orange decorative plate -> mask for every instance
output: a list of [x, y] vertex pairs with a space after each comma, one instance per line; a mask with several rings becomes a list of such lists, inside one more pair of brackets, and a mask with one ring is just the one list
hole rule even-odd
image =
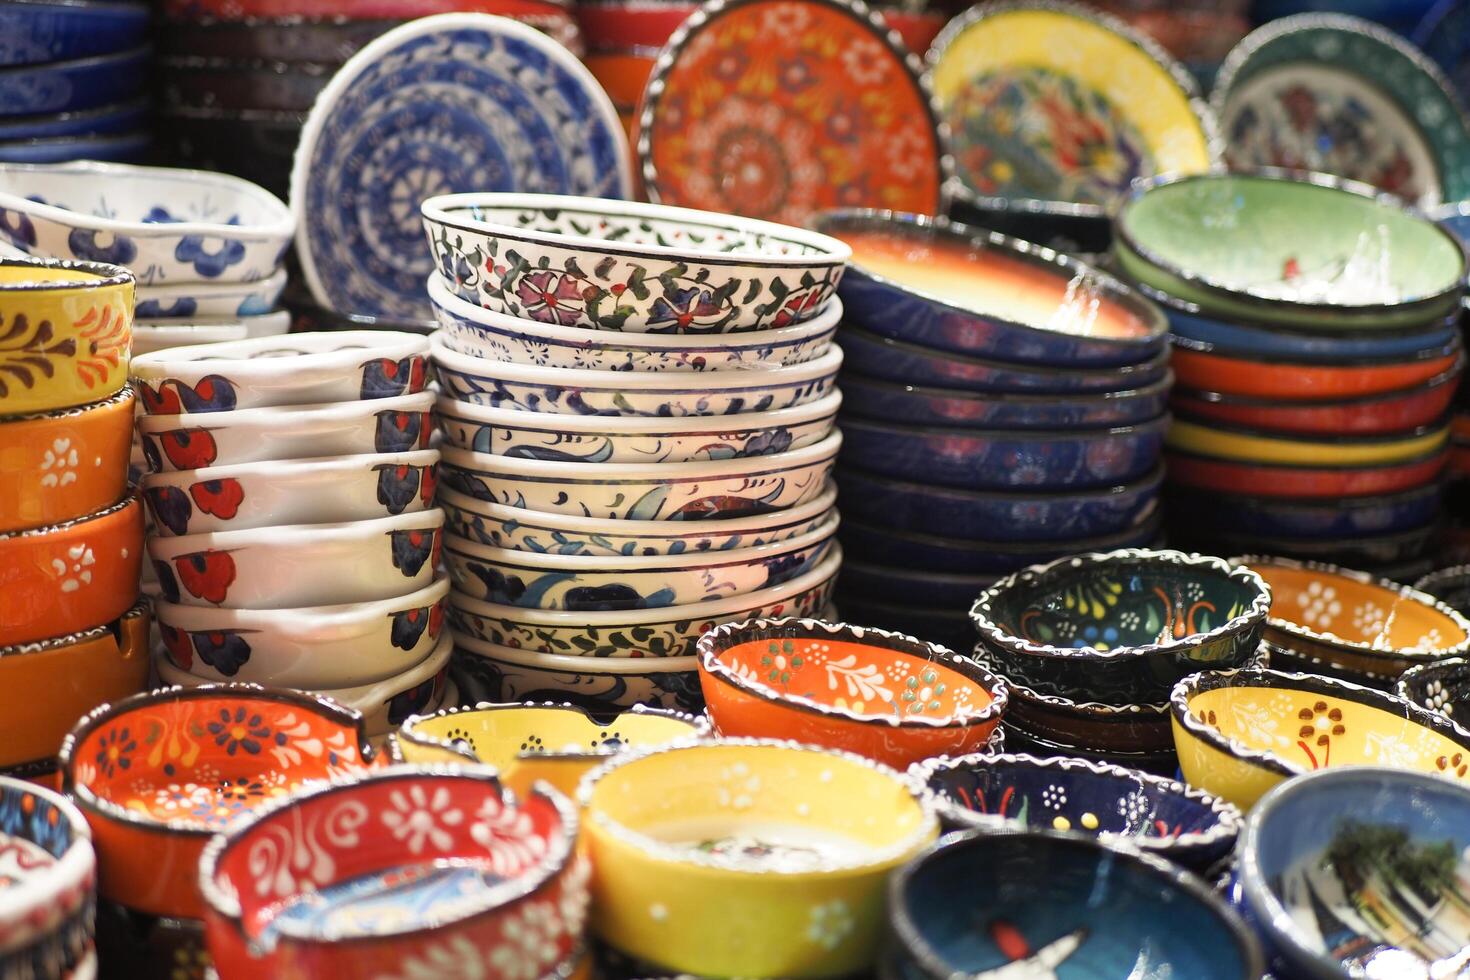
[[638, 150], [651, 201], [800, 225], [816, 211], [840, 207], [869, 207], [927, 214], [941, 213], [945, 201], [944, 182], [953, 167], [940, 138], [937, 112], [916, 58], [896, 45], [881, 21], [864, 6], [844, 0], [712, 0], [677, 31], [659, 59], [643, 99]]

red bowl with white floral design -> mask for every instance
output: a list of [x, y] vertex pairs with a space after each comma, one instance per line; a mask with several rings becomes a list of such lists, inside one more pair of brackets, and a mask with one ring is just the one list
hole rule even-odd
[[213, 834], [241, 814], [313, 783], [361, 774], [374, 761], [361, 714], [320, 696], [247, 684], [217, 684], [193, 688], [165, 687], [101, 706], [82, 718], [63, 742], [60, 755], [64, 787], [92, 826], [99, 867], [99, 894], [150, 915], [198, 918], [204, 913], [197, 880], [199, 856]]
[[548, 976], [579, 947], [587, 913], [589, 867], [573, 848], [578, 819], [572, 803], [543, 782], [521, 800], [502, 788], [492, 768], [469, 765], [461, 767], [394, 766], [350, 782], [308, 790], [261, 810], [216, 836], [205, 850], [199, 868], [209, 950], [221, 980], [267, 976], [404, 978], [459, 977], [502, 980]]

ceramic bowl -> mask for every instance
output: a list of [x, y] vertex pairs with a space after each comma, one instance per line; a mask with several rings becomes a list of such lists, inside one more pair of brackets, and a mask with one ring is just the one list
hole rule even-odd
[[[1171, 752], [1173, 745], [1167, 702], [1158, 704], [1135, 702], [1112, 704], [1086, 700], [1081, 692], [1074, 699], [1037, 691], [1005, 676], [1012, 704], [1007, 713], [1012, 724], [1032, 736], [1063, 744], [1086, 746], [1098, 752]], [[982, 651], [976, 651], [975, 660], [990, 666]], [[1252, 662], [1264, 664], [1263, 657]]]
[[80, 158], [102, 161], [123, 162], [135, 162], [143, 158], [152, 145], [152, 134], [144, 128], [129, 132], [107, 135], [38, 138], [0, 142], [0, 161], [18, 163], [50, 164], [66, 162]]
[[1415, 489], [1381, 496], [1309, 499], [1297, 499], [1222, 493], [1182, 487], [1169, 487], [1168, 506], [1184, 515], [1208, 513], [1211, 526], [1226, 532], [1256, 534], [1270, 539], [1299, 538], [1327, 541], [1349, 541], [1365, 536], [1400, 532], [1432, 524], [1440, 514], [1443, 488], [1436, 482]]
[[1333, 435], [1386, 435], [1428, 426], [1441, 420], [1452, 405], [1463, 366], [1457, 364], [1448, 371], [1421, 384], [1399, 391], [1324, 402], [1301, 402], [1227, 395], [1219, 392], [1175, 388], [1170, 397], [1171, 406], [1181, 415], [1209, 421], [1273, 432]]
[[1463, 344], [1457, 338], [1442, 347], [1388, 359], [1325, 365], [1246, 358], [1176, 338], [1173, 343], [1172, 367], [1179, 384], [1185, 388], [1208, 390], [1231, 396], [1295, 402], [1315, 402], [1353, 399], [1424, 386], [1447, 373], [1458, 373], [1464, 366]]
[[148, 116], [148, 99], [141, 98], [99, 106], [93, 109], [44, 113], [8, 118], [0, 122], [0, 139], [17, 141], [45, 138], [81, 137], [135, 132], [146, 123]]
[[417, 764], [478, 762], [493, 766], [506, 786], [521, 797], [541, 779], [574, 798], [580, 779], [600, 764], [624, 752], [709, 735], [710, 725], [704, 717], [638, 705], [609, 719], [597, 721], [583, 709], [569, 704], [501, 704], [481, 703], [468, 708], [448, 708], [430, 715], [417, 715], [406, 720], [389, 747], [395, 761]]
[[1241, 814], [1233, 805], [1173, 780], [1126, 768], [1068, 758], [1040, 759], [1027, 755], [983, 754], [936, 758], [915, 764], [909, 770], [910, 781], [926, 795], [946, 825], [962, 828], [992, 829], [1007, 826], [1087, 833], [1105, 840], [1119, 840], [1202, 873], [1231, 852], [1242, 826]]
[[1255, 655], [1271, 602], [1270, 590], [1258, 574], [1215, 558], [1178, 552], [1132, 549], [1069, 557], [1011, 575], [980, 595], [970, 611], [983, 647], [999, 670], [1038, 691], [1073, 698], [1080, 693], [1108, 703], [1158, 703], [1166, 700], [1176, 681], [1199, 670], [1238, 667]]
[[1170, 449], [1204, 457], [1251, 463], [1354, 466], [1389, 466], [1412, 461], [1441, 450], [1449, 444], [1449, 425], [1441, 423], [1388, 436], [1330, 435], [1294, 436], [1177, 417], [1169, 428], [1167, 443]]
[[1398, 697], [1352, 683], [1311, 674], [1297, 674], [1268, 670], [1238, 670], [1202, 673], [1178, 683], [1171, 697], [1172, 721], [1180, 766], [1186, 782], [1249, 810], [1263, 794], [1282, 781], [1305, 772], [1334, 766], [1389, 764], [1397, 768], [1437, 774], [1463, 782], [1470, 773], [1470, 734], [1444, 717]]
[[831, 237], [777, 224], [660, 205], [517, 193], [463, 194], [428, 198], [421, 206], [428, 238], [439, 272], [459, 297], [496, 312], [563, 325], [642, 333], [717, 333], [785, 327], [817, 315], [836, 287], [851, 249]]
[[442, 398], [436, 404], [436, 421], [448, 442], [461, 448], [495, 455], [568, 462], [607, 463], [678, 463], [766, 455], [815, 444], [831, 434], [843, 396], [835, 387], [824, 397], [795, 407], [730, 416], [671, 418], [620, 418], [519, 411]]
[[1409, 491], [1436, 482], [1448, 463], [1448, 449], [1440, 449], [1413, 460], [1388, 465], [1354, 466], [1267, 464], [1234, 461], [1172, 451], [1165, 453], [1170, 480], [1184, 486], [1237, 494], [1252, 494], [1273, 498], [1309, 498], [1314, 499], [1387, 495]]
[[435, 649], [442, 634], [449, 583], [448, 575], [440, 575], [427, 587], [387, 600], [339, 605], [263, 610], [182, 605], [158, 599], [155, 610], [166, 656], [174, 666], [208, 680], [235, 680], [308, 690], [336, 689], [373, 683], [397, 675], [424, 660]]
[[287, 270], [281, 269], [260, 278], [238, 282], [156, 282], [138, 287], [136, 315], [145, 320], [190, 321], [199, 318], [224, 318], [261, 317], [273, 311], [287, 284]]
[[441, 546], [443, 515], [439, 509], [359, 522], [315, 525], [289, 525], [152, 538], [146, 544], [166, 600], [187, 605], [255, 609], [289, 609], [307, 606], [379, 601], [426, 588], [433, 580]]
[[561, 656], [642, 659], [661, 657], [693, 658], [697, 639], [720, 622], [744, 619], [818, 615], [829, 601], [841, 560], [840, 549], [834, 545], [825, 559], [805, 573], [782, 584], [743, 595], [693, 605], [622, 611], [570, 613], [487, 603], [457, 592], [451, 592], [449, 615], [460, 639], [470, 638], [492, 644]]
[[1459, 723], [1470, 723], [1470, 680], [1470, 659], [1455, 657], [1414, 667], [1400, 675], [1394, 684], [1394, 693], [1399, 697], [1436, 712]]
[[127, 488], [127, 469], [117, 464], [129, 455], [136, 398], [127, 387], [108, 397], [79, 407], [0, 418], [0, 436], [8, 478], [0, 482], [0, 533], [51, 525], [101, 510], [121, 498]]
[[[1461, 912], [1457, 882], [1470, 872], [1465, 854], [1470, 823], [1470, 790], [1425, 775], [1384, 768], [1354, 768], [1311, 773], [1269, 792], [1253, 810], [1239, 846], [1238, 877], [1246, 907], [1274, 952], [1300, 977], [1326, 980], [1388, 971], [1397, 976], [1428, 976], [1434, 963], [1461, 955], [1469, 939]], [[1352, 914], [1354, 909], [1372, 909], [1370, 914]]]
[[719, 735], [777, 738], [851, 752], [900, 769], [935, 754], [974, 751], [985, 745], [1007, 708], [1006, 684], [969, 658], [907, 636], [871, 628], [806, 619], [778, 619], [725, 623], [698, 640], [699, 676], [709, 715]]
[[0, 68], [0, 114], [8, 116], [92, 109], [118, 99], [130, 100], [145, 92], [150, 51], [147, 46], [137, 46], [128, 50], [32, 65], [12, 65]]
[[139, 270], [138, 279], [144, 285], [196, 282], [248, 282], [265, 279], [275, 272], [294, 230], [294, 218], [285, 203], [251, 183], [220, 173], [82, 162], [51, 165], [0, 164], [0, 235], [25, 251], [66, 258], [117, 263]]
[[1166, 415], [1137, 425], [1091, 430], [1004, 430], [925, 428], [857, 418], [848, 413], [840, 420], [844, 438], [843, 459], [879, 474], [901, 480], [920, 473], [932, 484], [970, 490], [1052, 490], [1100, 488], [1129, 482], [1147, 475], [1157, 464], [1171, 420]]
[[130, 49], [143, 42], [147, 35], [148, 15], [146, 10], [133, 4], [120, 2], [72, 3], [37, 0], [37, 2], [20, 2], [6, 8], [0, 18], [0, 28], [7, 40], [4, 53], [0, 55], [0, 65], [22, 65], [71, 60]]
[[287, 332], [291, 326], [291, 313], [285, 310], [256, 316], [202, 318], [195, 322], [186, 319], [172, 320], [135, 320], [133, 328], [133, 354], [138, 355], [151, 353], [169, 348], [243, 340], [254, 336], [278, 336]]
[[431, 390], [390, 398], [323, 404], [242, 409], [204, 414], [146, 415], [138, 419], [138, 429], [150, 467], [155, 472], [202, 469], [208, 467], [268, 461], [306, 459], [370, 453], [398, 453], [428, 448], [432, 432], [431, 410], [436, 396]]
[[[578, 795], [586, 811], [586, 841], [597, 872], [593, 884], [593, 931], [622, 952], [677, 972], [708, 976], [834, 977], [864, 969], [877, 951], [886, 877], [935, 838], [938, 822], [893, 770], [860, 757], [780, 741], [737, 739], [631, 752], [586, 776]], [[769, 836], [773, 827], [786, 824], [798, 813], [802, 828], [799, 836]], [[749, 924], [763, 939], [754, 944], [727, 926], [731, 920]]]
[[231, 343], [179, 348], [134, 358], [130, 369], [144, 409], [150, 415], [200, 414], [285, 405], [308, 405], [395, 397], [419, 392], [427, 385], [427, 339], [419, 335], [387, 332], [350, 331], [293, 335], [286, 339], [264, 337]]
[[1117, 766], [1167, 778], [1175, 778], [1179, 771], [1178, 757], [1172, 747], [1166, 750], [1137, 749], [1125, 750], [1078, 745], [1069, 740], [1059, 740], [1030, 732], [1018, 720], [1008, 719], [1003, 725], [1009, 751], [1041, 758], [1054, 758], [1061, 757], [1082, 759], [1090, 762]]
[[890, 879], [888, 891], [891, 927], [906, 977], [972, 975], [1005, 970], [1014, 974], [1124, 977], [1149, 971], [1222, 980], [1261, 977], [1265, 964], [1259, 942], [1249, 928], [1203, 881], [1160, 858], [1118, 841], [1038, 830], [971, 831], [949, 835]]
[[838, 431], [815, 445], [765, 456], [674, 464], [661, 463], [600, 465], [495, 456], [444, 446], [441, 478], [448, 487], [477, 499], [537, 511], [609, 520], [722, 521], [800, 505], [822, 494], [843, 438]]
[[197, 871], [204, 898], [208, 946], [221, 980], [277, 975], [393, 976], [440, 972], [466, 960], [486, 976], [509, 976], [515, 969], [542, 976], [574, 952], [586, 917], [588, 866], [572, 849], [579, 823], [575, 808], [559, 792], [536, 789], [520, 800], [503, 790], [491, 769], [481, 766], [419, 768], [394, 766], [340, 785], [316, 787], [266, 808], [211, 840]]
[[211, 835], [243, 812], [304, 785], [361, 771], [373, 759], [358, 714], [314, 695], [247, 685], [207, 685], [193, 689], [163, 688], [100, 706], [79, 720], [60, 749], [65, 789], [90, 822], [99, 859], [101, 894], [147, 914], [198, 918], [202, 912], [198, 878], [199, 855]]
[[655, 372], [601, 371], [516, 364], [460, 354], [448, 349], [436, 333], [430, 343], [438, 381], [445, 395], [461, 401], [526, 412], [578, 415], [681, 417], [688, 416], [720, 416], [786, 409], [819, 399], [833, 388], [843, 353], [834, 345], [815, 360], [759, 371], [689, 372]]
[[1120, 268], [1135, 280], [1198, 305], [1204, 312], [1223, 318], [1331, 331], [1415, 326], [1452, 314], [1458, 306], [1468, 260], [1452, 235], [1385, 195], [1380, 197], [1367, 187], [1316, 175], [1298, 181], [1276, 172], [1155, 178], [1138, 184], [1117, 217], [1115, 251]]
[[512, 363], [561, 368], [631, 371], [701, 371], [760, 370], [806, 362], [821, 356], [828, 349], [843, 314], [842, 302], [833, 295], [814, 317], [779, 328], [764, 329], [741, 338], [721, 334], [590, 331], [584, 327], [507, 315], [487, 310], [454, 295], [441, 276], [435, 274], [428, 280], [428, 293], [445, 347], [459, 353]]
[[1167, 345], [1168, 323], [1158, 307], [1109, 275], [1075, 259], [1025, 241], [935, 218], [871, 210], [825, 212], [812, 220], [811, 227], [844, 241], [853, 251], [839, 291], [851, 320], [879, 334], [933, 349], [1009, 362], [1079, 367], [1133, 365], [1154, 358]]
[[0, 776], [0, 833], [7, 855], [6, 902], [0, 910], [0, 970], [9, 977], [71, 977], [92, 950], [94, 931], [93, 909], [96, 895], [97, 861], [88, 824], [80, 811], [61, 795], [21, 779]]
[[164, 537], [295, 524], [343, 523], [419, 512], [429, 507], [436, 493], [439, 450], [427, 450], [246, 463], [149, 474], [143, 480], [142, 495], [153, 518], [153, 532]]

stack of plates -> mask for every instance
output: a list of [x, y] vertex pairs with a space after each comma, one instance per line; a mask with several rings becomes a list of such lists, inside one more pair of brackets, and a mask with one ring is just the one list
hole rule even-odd
[[[1455, 398], [1451, 423], [1451, 448], [1447, 473], [1445, 497], [1447, 522], [1437, 555], [1440, 564], [1455, 565], [1470, 562], [1470, 395], [1462, 388]], [[1461, 202], [1440, 209], [1433, 213], [1440, 223], [1470, 249], [1470, 203]], [[1461, 306], [1460, 329], [1462, 340], [1470, 320], [1470, 306]]]

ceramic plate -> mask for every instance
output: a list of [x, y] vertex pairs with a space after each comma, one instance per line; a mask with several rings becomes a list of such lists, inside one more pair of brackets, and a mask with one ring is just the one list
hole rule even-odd
[[292, 174], [291, 198], [300, 217], [297, 249], [309, 288], [320, 305], [340, 312], [428, 320], [433, 314], [422, 285], [433, 266], [420, 221], [419, 205], [428, 196], [459, 191], [518, 191], [622, 198], [632, 191], [626, 138], [614, 107], [588, 71], [561, 46], [534, 29], [503, 18], [479, 14], [448, 14], [414, 21], [377, 39], [351, 58], [322, 93], [308, 118]]
[[945, 178], [950, 170], [930, 93], [919, 77], [919, 60], [902, 50], [866, 6], [851, 0], [712, 0], [679, 28], [661, 55], [643, 97], [638, 154], [651, 201], [800, 225], [816, 211], [839, 207], [873, 207], [929, 214], [942, 212]]
[[1253, 32], [1230, 53], [1222, 67], [1211, 99], [1227, 139], [1227, 160], [1233, 169], [1273, 166], [1318, 171], [1362, 181], [1424, 206], [1470, 196], [1470, 124], [1448, 81], [1434, 64], [1396, 35], [1362, 20], [1344, 16], [1307, 14], [1285, 18]]
[[1187, 73], [1158, 46], [1116, 20], [1064, 3], [986, 3], [951, 23], [936, 40], [929, 54], [932, 84], [949, 131], [960, 180], [981, 196], [1109, 205], [1121, 196], [1134, 178], [1167, 172], [1194, 173], [1207, 169], [1217, 159], [1214, 121]]

